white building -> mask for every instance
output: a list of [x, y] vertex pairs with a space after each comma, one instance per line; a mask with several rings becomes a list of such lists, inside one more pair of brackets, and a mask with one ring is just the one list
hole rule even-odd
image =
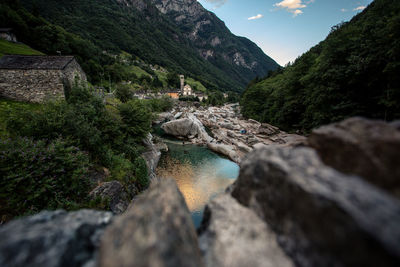
[[185, 96], [189, 96], [193, 95], [193, 93], [192, 89], [190, 85], [186, 84], [183, 88], [183, 90], [182, 95]]

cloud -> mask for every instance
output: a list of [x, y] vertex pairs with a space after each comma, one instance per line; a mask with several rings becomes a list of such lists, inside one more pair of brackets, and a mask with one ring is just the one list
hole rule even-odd
[[308, 4], [314, 3], [316, 1], [314, 0], [302, 1], [304, 0], [284, 0], [280, 2], [274, 4], [275, 7], [284, 9], [293, 14], [293, 17], [296, 17], [298, 15], [303, 14], [303, 11], [300, 9], [306, 8]]
[[261, 14], [257, 14], [259, 15], [253, 16], [248, 18], [248, 20], [254, 20], [262, 18], [264, 16]]
[[343, 9], [342, 7], [341, 12], [347, 12], [348, 10], [344, 8]]
[[228, 0], [201, 0], [209, 3], [210, 3], [214, 5], [214, 7], [218, 8], [222, 6], [227, 3]]
[[294, 17], [296, 17], [298, 15], [303, 14], [303, 11], [298, 9], [296, 10], [295, 10], [292, 12]]
[[295, 9], [304, 8], [307, 6], [302, 3], [302, 0], [284, 0], [278, 3], [274, 4], [274, 6], [282, 8], [291, 9]]
[[354, 7], [353, 11], [361, 11], [365, 9], [367, 7], [365, 6], [359, 6], [355, 8]]

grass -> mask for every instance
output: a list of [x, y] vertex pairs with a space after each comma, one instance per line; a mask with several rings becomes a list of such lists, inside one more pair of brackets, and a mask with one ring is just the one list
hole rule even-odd
[[133, 73], [139, 78], [143, 75], [147, 76], [151, 76], [151, 75], [139, 67], [137, 66], [130, 66], [129, 69], [130, 67], [130, 72]]
[[17, 109], [22, 109], [20, 108], [28, 109], [34, 111], [39, 109], [40, 108], [40, 104], [34, 103], [20, 102], [8, 99], [2, 98], [0, 98], [0, 138], [5, 138], [9, 137], [9, 134], [6, 128], [6, 122], [8, 117], [10, 113]]
[[0, 57], [7, 54], [29, 55], [44, 55], [44, 54], [38, 51], [33, 49], [26, 45], [18, 43], [15, 43], [9, 42], [5, 40], [0, 40]]
[[195, 91], [197, 91], [206, 92], [207, 90], [205, 86], [200, 82], [195, 80], [192, 78], [189, 77], [185, 79], [186, 84], [188, 84], [193, 88], [191, 89], [195, 89]]

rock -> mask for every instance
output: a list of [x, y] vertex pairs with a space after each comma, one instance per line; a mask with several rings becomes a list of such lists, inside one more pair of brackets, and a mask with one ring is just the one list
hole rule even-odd
[[110, 223], [113, 215], [109, 212], [104, 212], [89, 210], [82, 210], [68, 213], [59, 209], [58, 211], [44, 211], [36, 215], [12, 221], [8, 223], [0, 228], [0, 266], [14, 267], [19, 266], [43, 267], [68, 266], [95, 266], [97, 250], [99, 239], [106, 225]]
[[234, 150], [232, 146], [227, 145], [223, 144], [211, 143], [207, 143], [207, 147], [211, 150], [215, 152], [219, 153], [226, 156], [230, 159], [235, 162], [239, 162], [240, 161], [239, 157], [235, 151]]
[[112, 181], [110, 182], [106, 182], [101, 184], [94, 189], [88, 196], [92, 199], [100, 198], [104, 201], [108, 201], [109, 205], [109, 209], [115, 214], [119, 214], [125, 211], [129, 204], [131, 199], [128, 194], [125, 190], [120, 182], [116, 181]]
[[244, 142], [237, 142], [235, 143], [238, 149], [244, 153], [247, 153], [252, 151], [252, 148], [251, 148], [243, 143]]
[[158, 124], [163, 122], [170, 121], [174, 119], [174, 115], [172, 113], [168, 112], [163, 112], [165, 113], [160, 113], [159, 112], [158, 117], [154, 123], [154, 124]]
[[175, 120], [180, 118], [181, 116], [182, 118], [183, 112], [177, 112], [179, 113], [175, 114], [174, 118]]
[[390, 125], [398, 130], [400, 130], [400, 120], [398, 120], [391, 122]]
[[260, 125], [260, 126], [257, 130], [257, 134], [260, 134], [270, 136], [278, 134], [280, 132], [279, 128], [273, 126], [265, 123], [264, 123]]
[[161, 151], [162, 152], [168, 152], [168, 150], [169, 150], [167, 145], [163, 142], [157, 142], [159, 143], [155, 144], [157, 150]]
[[219, 125], [223, 128], [231, 130], [235, 130], [235, 127], [230, 123], [228, 123], [224, 122], [226, 123], [222, 123]]
[[245, 266], [258, 267], [293, 266], [291, 261], [282, 250], [277, 243], [276, 236], [268, 227], [253, 211], [242, 206], [233, 198], [230, 195], [224, 194], [212, 200], [207, 206], [205, 214], [209, 216], [206, 229], [201, 235], [199, 239], [200, 247], [203, 252], [206, 266], [213, 267], [240, 267]]
[[400, 198], [400, 132], [388, 124], [382, 121], [375, 121], [357, 117], [322, 127], [313, 131], [309, 138], [310, 146], [317, 150], [324, 163], [344, 173], [359, 175], [368, 181], [395, 194]]
[[158, 181], [154, 181], [148, 190], [138, 197], [125, 213], [116, 219], [110, 227], [108, 227], [102, 239], [100, 252], [99, 265], [103, 267], [114, 266], [134, 266], [139, 267], [156, 266], [158, 267], [169, 266], [173, 267], [178, 266], [203, 266], [195, 230], [190, 214], [183, 197], [179, 191], [174, 181], [170, 179], [161, 179]]
[[161, 157], [161, 153], [157, 146], [152, 142], [153, 138], [151, 134], [149, 133], [147, 137], [143, 142], [145, 145], [147, 149], [148, 150], [141, 155], [145, 161], [149, 172], [149, 176], [150, 180], [154, 179], [156, 176], [155, 172]]
[[180, 119], [164, 123], [161, 127], [166, 133], [175, 136], [186, 137], [191, 136], [198, 137], [202, 139], [206, 142], [213, 140], [207, 133], [203, 125], [193, 114], [189, 114], [187, 118]]
[[279, 243], [294, 260], [297, 266], [399, 266], [400, 256], [400, 202], [356, 176], [345, 175], [323, 164], [315, 152], [309, 148], [295, 148], [271, 146], [250, 152], [241, 163], [240, 175], [231, 194], [242, 204], [249, 207], [265, 220], [278, 235]]

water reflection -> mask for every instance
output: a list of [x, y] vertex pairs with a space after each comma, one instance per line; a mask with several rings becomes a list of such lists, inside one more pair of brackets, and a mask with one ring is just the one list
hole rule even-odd
[[237, 178], [239, 171], [239, 166], [233, 162], [223, 158], [203, 147], [188, 145], [183, 146], [174, 142], [167, 142], [169, 148], [169, 152], [163, 156], [157, 170], [158, 177], [171, 177], [175, 179], [179, 188], [182, 193], [191, 212], [196, 228], [200, 223], [204, 207], [210, 198], [223, 191]]

